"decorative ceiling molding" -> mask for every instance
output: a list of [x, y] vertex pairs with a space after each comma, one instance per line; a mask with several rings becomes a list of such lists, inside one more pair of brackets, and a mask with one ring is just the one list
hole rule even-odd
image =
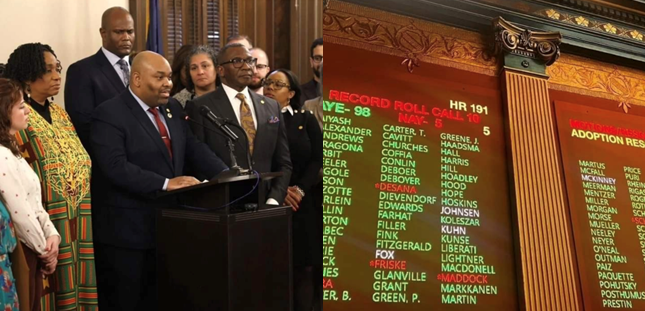
[[[625, 23], [624, 19], [618, 19], [610, 14], [607, 8], [602, 9], [598, 4], [594, 4], [593, 10], [589, 1], [573, 0], [544, 0], [524, 1], [502, 0], [481, 0], [484, 2], [534, 16], [545, 17], [563, 24], [571, 25], [621, 39], [628, 39], [642, 44], [645, 31], [645, 16], [639, 17], [644, 22], [636, 24], [631, 24]], [[606, 14], [590, 14], [583, 10], [576, 9], [578, 6], [586, 8], [592, 11], [597, 10]], [[576, 5], [571, 4], [573, 1]]]
[[601, 32], [620, 37], [629, 39], [640, 42], [643, 42], [643, 32], [633, 28], [618, 26], [610, 22], [602, 21], [580, 15], [564, 13], [552, 8], [548, 9], [545, 9], [534, 12], [535, 15], [543, 16], [554, 20]]
[[558, 32], [536, 32], [518, 27], [508, 22], [501, 17], [499, 17], [493, 20], [493, 24], [495, 33], [495, 50], [498, 55], [502, 50], [508, 53], [543, 61], [547, 67], [552, 64], [559, 58], [560, 52], [560, 44], [563, 36]]
[[536, 1], [562, 6], [573, 9], [593, 15], [613, 20], [617, 20], [642, 27], [645, 27], [645, 4], [630, 0], [623, 3], [616, 4], [609, 1], [599, 0], [538, 0]]
[[549, 85], [551, 89], [558, 90], [617, 101], [617, 108], [627, 113], [632, 105], [645, 106], [645, 73], [637, 70], [600, 62], [577, 56], [563, 54], [559, 61], [546, 69], [549, 76]]
[[328, 8], [323, 14], [323, 32], [325, 41], [400, 57], [400, 63], [408, 72], [413, 73], [414, 69], [421, 66], [423, 62], [430, 63], [492, 76], [496, 76], [498, 72], [498, 63], [496, 58], [489, 54], [490, 50], [484, 42], [484, 35], [440, 24], [433, 23], [344, 2], [340, 1], [331, 1]]

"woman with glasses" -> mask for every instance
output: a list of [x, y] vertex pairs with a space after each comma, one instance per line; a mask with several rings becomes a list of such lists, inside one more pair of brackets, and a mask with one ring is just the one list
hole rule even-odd
[[[51, 101], [58, 94], [61, 86], [61, 65], [50, 46], [38, 43], [20, 45], [10, 56], [6, 68], [5, 77], [17, 81], [25, 92], [26, 109], [31, 111], [28, 128], [16, 133], [16, 140], [22, 152], [22, 156], [40, 179], [43, 191], [42, 204], [50, 215], [53, 224], [44, 224], [46, 243], [34, 243], [23, 249], [28, 248], [35, 254], [31, 271], [56, 272], [54, 278], [40, 279], [45, 284], [35, 287], [44, 293], [35, 292], [31, 296], [39, 300], [31, 310], [39, 310], [41, 304], [45, 310], [97, 310], [96, 279], [94, 268], [91, 217], [90, 182], [91, 160], [81, 143], [67, 113], [64, 109]], [[41, 223], [45, 221], [45, 216], [38, 216]], [[60, 232], [60, 237], [52, 232], [56, 231]], [[28, 196], [36, 195], [31, 191]]]
[[215, 67], [217, 63], [216, 55], [212, 48], [205, 46], [195, 46], [185, 55], [184, 66], [183, 70], [186, 77], [186, 88], [174, 96], [181, 104], [184, 108], [187, 102], [193, 99], [216, 90], [218, 83]]
[[322, 133], [316, 119], [311, 112], [301, 109], [301, 91], [297, 78], [290, 70], [279, 69], [270, 73], [263, 83], [265, 96], [275, 99], [281, 106], [289, 143], [290, 154], [293, 168], [287, 194], [284, 203], [293, 207], [293, 225], [294, 283], [294, 305], [296, 311], [312, 311], [317, 279], [314, 275], [315, 268], [322, 265], [322, 258], [320, 242], [322, 237], [319, 231], [321, 217], [314, 205], [314, 190], [322, 164], [323, 155], [322, 140]]

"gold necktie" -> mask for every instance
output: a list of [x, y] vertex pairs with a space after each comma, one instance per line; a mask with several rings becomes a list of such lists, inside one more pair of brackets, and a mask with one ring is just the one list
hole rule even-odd
[[238, 93], [235, 97], [241, 101], [240, 110], [240, 121], [242, 127], [245, 131], [247, 135], [249, 142], [249, 153], [253, 155], [254, 143], [254, 139], [256, 135], [256, 130], [252, 114], [249, 106], [246, 101], [244, 94]]

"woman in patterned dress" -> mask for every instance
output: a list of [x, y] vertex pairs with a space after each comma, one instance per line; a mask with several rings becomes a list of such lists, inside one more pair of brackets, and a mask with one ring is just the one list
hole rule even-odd
[[47, 99], [58, 94], [61, 86], [61, 76], [62, 68], [53, 50], [47, 45], [35, 43], [21, 45], [11, 54], [6, 66], [5, 77], [18, 81], [26, 92], [26, 100], [32, 112], [28, 128], [16, 134], [16, 138], [26, 160], [40, 178], [43, 191], [43, 203], [62, 239], [59, 249], [58, 263], [54, 277], [45, 280], [43, 296], [41, 302], [42, 310], [98, 310], [93, 246], [92, 240], [90, 185], [91, 161], [88, 154], [81, 144], [69, 117], [62, 108]]

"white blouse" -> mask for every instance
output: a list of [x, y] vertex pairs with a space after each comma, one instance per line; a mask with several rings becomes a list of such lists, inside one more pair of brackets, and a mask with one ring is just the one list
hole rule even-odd
[[46, 246], [46, 238], [55, 235], [60, 235], [49, 218], [49, 215], [44, 208], [42, 202], [41, 186], [37, 175], [26, 161], [25, 159], [17, 157], [6, 147], [0, 145], [0, 194], [10, 214], [16, 230], [19, 239], [38, 254], [44, 254]]

